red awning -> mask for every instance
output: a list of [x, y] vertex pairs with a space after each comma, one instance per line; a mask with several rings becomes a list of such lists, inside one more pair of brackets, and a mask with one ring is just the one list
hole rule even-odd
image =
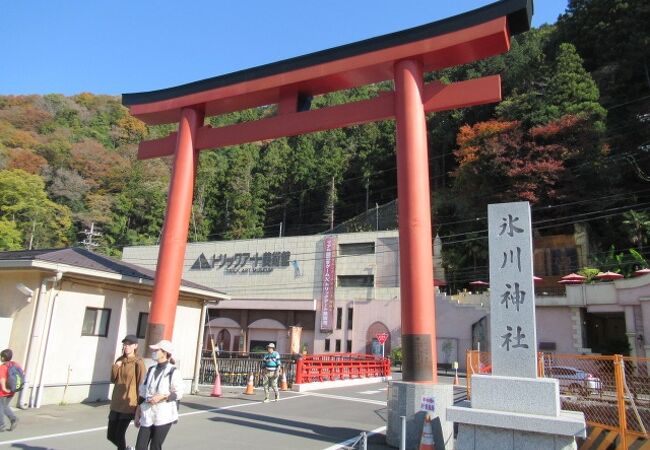
[[562, 277], [561, 280], [567, 281], [571, 280], [572, 281], [580, 281], [580, 282], [584, 281], [588, 278], [584, 276], [576, 273], [572, 273], [570, 274]]
[[558, 283], [567, 285], [568, 284], [581, 284], [585, 281], [583, 280], [574, 280], [568, 279], [570, 280], [562, 280], [558, 281]]
[[605, 272], [601, 272], [596, 275], [596, 277], [600, 280], [605, 281], [609, 281], [623, 278], [625, 277], [621, 274], [609, 271]]

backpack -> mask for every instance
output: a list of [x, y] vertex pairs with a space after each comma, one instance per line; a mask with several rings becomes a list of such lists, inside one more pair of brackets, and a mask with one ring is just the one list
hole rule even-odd
[[[156, 366], [154, 365], [149, 368], [145, 377], [145, 383], [144, 381], [145, 386], [146, 384], [149, 379], [151, 373], [152, 373]], [[170, 387], [172, 380], [172, 376], [177, 367], [174, 366], [173, 365], [168, 373]], [[177, 409], [177, 412], [180, 406], [180, 400], [175, 400], [175, 401]], [[156, 388], [156, 391], [158, 391], [159, 386], [162, 379], [162, 376], [158, 381]]]
[[22, 390], [24, 386], [25, 376], [22, 368], [16, 364], [12, 362], [7, 363], [7, 376], [6, 385], [9, 392], [13, 394]]

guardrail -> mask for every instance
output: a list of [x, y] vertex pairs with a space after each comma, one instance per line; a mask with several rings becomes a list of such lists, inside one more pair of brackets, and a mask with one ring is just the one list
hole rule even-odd
[[301, 384], [315, 382], [388, 376], [391, 374], [390, 359], [374, 355], [349, 353], [332, 353], [326, 354], [307, 355], [297, 360], [296, 365], [295, 384]]
[[[368, 354], [348, 353], [329, 353], [310, 355], [295, 355], [281, 354], [282, 369], [286, 376], [288, 385], [325, 381], [374, 377], [389, 376], [391, 372], [390, 359]], [[252, 373], [255, 387], [263, 386], [263, 366], [262, 359], [264, 353], [221, 352], [217, 357], [221, 384], [228, 386], [245, 386]], [[216, 374], [213, 358], [209, 356], [203, 356], [201, 362], [199, 384], [213, 384]]]
[[[260, 387], [263, 381], [262, 362], [263, 353], [224, 352], [220, 352], [217, 358], [221, 384], [228, 386], [246, 386], [250, 375], [253, 374], [255, 386]], [[213, 358], [204, 356], [201, 360], [201, 366], [199, 374], [199, 384], [213, 384], [216, 375]], [[296, 355], [281, 354], [282, 369], [286, 375], [289, 387], [295, 382], [295, 361]]]

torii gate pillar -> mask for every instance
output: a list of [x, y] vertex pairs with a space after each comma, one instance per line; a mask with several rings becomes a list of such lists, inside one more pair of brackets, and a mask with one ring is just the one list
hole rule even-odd
[[423, 97], [423, 67], [417, 60], [403, 60], [396, 63], [394, 72], [396, 133], [397, 141], [397, 170], [400, 249], [400, 280], [403, 369], [402, 380], [412, 382], [437, 383], [436, 355], [435, 307], [433, 285], [432, 239], [427, 137]]
[[427, 135], [424, 102], [423, 70], [420, 61], [407, 59], [396, 62], [394, 69], [396, 134], [397, 140], [397, 170], [400, 249], [400, 277], [402, 352], [403, 358], [402, 381], [390, 383], [386, 439], [389, 445], [399, 448], [402, 431], [402, 416], [406, 422], [406, 448], [415, 448], [419, 442], [423, 419], [422, 413], [418, 413], [422, 404], [435, 405], [433, 410], [436, 441], [436, 448], [444, 448], [444, 442], [449, 440], [453, 434], [452, 424], [441, 419], [447, 406], [453, 405], [453, 386], [437, 384], [437, 355], [435, 313], [435, 296], [433, 290], [433, 265]]
[[182, 108], [169, 190], [167, 206], [160, 244], [154, 287], [152, 297], [146, 343], [147, 347], [163, 339], [172, 340], [173, 328], [179, 291], [181, 283], [191, 210], [198, 157], [196, 146], [197, 130], [203, 125], [204, 113], [198, 108]]

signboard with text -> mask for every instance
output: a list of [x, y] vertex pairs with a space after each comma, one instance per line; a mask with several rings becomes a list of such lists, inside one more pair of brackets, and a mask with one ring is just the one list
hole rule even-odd
[[488, 205], [489, 266], [490, 270], [490, 307], [492, 371], [493, 375], [533, 378], [537, 377], [535, 307], [535, 298], [533, 276], [532, 232], [530, 206], [528, 202], [515, 202]]
[[321, 301], [321, 310], [320, 331], [333, 331], [334, 319], [334, 314], [336, 271], [335, 272], [336, 262], [336, 245], [337, 241], [335, 236], [326, 236], [323, 242], [323, 263], [322, 278]]
[[431, 412], [431, 413], [435, 412], [435, 397], [431, 396], [422, 396], [421, 398], [420, 407], [420, 411]]
[[198, 257], [189, 270], [222, 270], [224, 274], [232, 274], [247, 275], [269, 273], [278, 268], [285, 268], [291, 266], [291, 252], [287, 251], [265, 252], [241, 252], [230, 254], [214, 254], [209, 258], [203, 253]]

